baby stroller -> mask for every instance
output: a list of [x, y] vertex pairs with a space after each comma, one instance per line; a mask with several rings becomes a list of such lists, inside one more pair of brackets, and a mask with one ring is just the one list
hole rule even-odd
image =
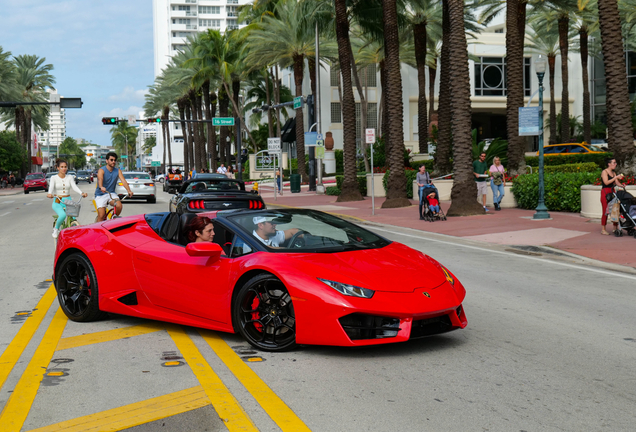
[[618, 227], [614, 232], [615, 236], [619, 237], [623, 236], [623, 230], [627, 231], [628, 236], [634, 236], [636, 239], [636, 223], [633, 217], [629, 213], [629, 209], [633, 202], [633, 196], [624, 189], [615, 191], [606, 195], [606, 199], [608, 203], [615, 199], [618, 200], [620, 208]]
[[438, 194], [434, 188], [425, 187], [422, 194], [422, 199], [419, 204], [419, 208], [420, 220], [425, 220], [430, 222], [434, 222], [436, 220], [441, 220], [445, 221], [446, 217], [439, 204], [439, 210], [436, 214], [431, 210], [427, 199], [428, 195], [435, 192], [435, 198], [439, 200]]

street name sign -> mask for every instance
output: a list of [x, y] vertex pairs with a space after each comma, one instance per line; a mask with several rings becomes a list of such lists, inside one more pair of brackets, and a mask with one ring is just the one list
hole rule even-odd
[[519, 129], [519, 136], [537, 136], [541, 133], [539, 125], [539, 107], [518, 107], [519, 117], [518, 127]]
[[120, 158], [125, 159], [129, 158], [128, 157], [127, 155], [121, 155]]
[[277, 137], [273, 138], [269, 138], [267, 139], [268, 147], [268, 152], [273, 153], [277, 153], [281, 152], [281, 139]]
[[294, 98], [293, 103], [294, 101], [294, 106], [293, 104], [294, 109], [297, 109], [302, 108], [303, 101], [303, 97], [301, 96], [297, 96], [299, 97]]
[[373, 128], [369, 128], [365, 130], [366, 143], [368, 144], [372, 144], [375, 143], [376, 139], [375, 138], [375, 129]]
[[213, 125], [216, 126], [234, 126], [235, 124], [235, 119], [232, 117], [217, 117], [213, 118]]
[[159, 161], [152, 161], [151, 164], [152, 167], [159, 167], [161, 166], [161, 162]]

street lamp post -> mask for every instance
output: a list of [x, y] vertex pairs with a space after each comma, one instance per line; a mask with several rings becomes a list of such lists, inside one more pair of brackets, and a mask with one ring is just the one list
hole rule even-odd
[[124, 137], [125, 141], [126, 153], [126, 165], [128, 171], [130, 169], [128, 159], [128, 149], [127, 136], [121, 132], [120, 131], [116, 131], [117, 134], [119, 134]]
[[539, 199], [533, 219], [537, 220], [550, 219], [547, 207], [545, 205], [544, 174], [544, 150], [543, 139], [544, 135], [543, 126], [543, 80], [547, 65], [546, 59], [540, 54], [534, 63], [539, 83], [539, 133], [538, 137], [539, 153]]

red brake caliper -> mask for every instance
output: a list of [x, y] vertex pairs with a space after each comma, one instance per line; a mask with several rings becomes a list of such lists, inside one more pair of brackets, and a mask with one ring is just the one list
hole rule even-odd
[[91, 293], [90, 286], [90, 279], [88, 275], [85, 276], [86, 282], [86, 286], [88, 289], [88, 295], [90, 298]]
[[[260, 303], [259, 299], [257, 296], [253, 299], [251, 307], [252, 310], [256, 310], [258, 307]], [[256, 330], [260, 332], [261, 330], [262, 332], [262, 326], [259, 322], [254, 322], [253, 324]], [[256, 320], [260, 318], [260, 313], [258, 312], [254, 312], [253, 311], [251, 319]]]

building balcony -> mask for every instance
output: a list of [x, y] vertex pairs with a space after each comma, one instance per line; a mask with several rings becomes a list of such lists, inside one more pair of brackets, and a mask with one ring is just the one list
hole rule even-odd
[[178, 32], [188, 30], [196, 30], [198, 26], [196, 25], [198, 24], [172, 24], [171, 28], [169, 29], [173, 32]]

